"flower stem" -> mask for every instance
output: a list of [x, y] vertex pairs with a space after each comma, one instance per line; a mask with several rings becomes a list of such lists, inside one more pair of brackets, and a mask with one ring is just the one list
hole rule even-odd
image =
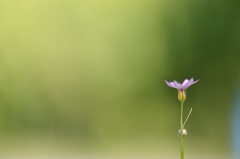
[[182, 127], [183, 127], [184, 130], [184, 127], [187, 121], [191, 114], [192, 110], [192, 108], [191, 108], [187, 117]]
[[181, 159], [184, 159], [184, 150], [183, 135], [183, 107], [184, 101], [181, 101], [181, 107], [180, 122], [180, 131], [181, 129], [180, 138], [180, 146], [181, 150], [180, 153]]

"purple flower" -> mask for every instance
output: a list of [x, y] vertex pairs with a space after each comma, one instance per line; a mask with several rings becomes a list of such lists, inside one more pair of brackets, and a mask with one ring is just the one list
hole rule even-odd
[[200, 80], [194, 81], [194, 79], [193, 78], [189, 79], [191, 80], [185, 79], [182, 84], [177, 82], [175, 79], [173, 82], [169, 82], [165, 80], [166, 83], [169, 87], [176, 88], [178, 91], [179, 92], [178, 97], [180, 101], [184, 101], [186, 98], [186, 92], [187, 88], [199, 81]]
[[166, 84], [170, 87], [177, 88], [175, 89], [181, 90], [185, 90], [192, 85], [199, 81], [200, 80], [194, 81], [194, 80], [192, 77], [190, 80], [186, 79], [184, 81], [182, 84], [177, 82], [175, 79], [173, 82], [169, 82], [165, 80]]

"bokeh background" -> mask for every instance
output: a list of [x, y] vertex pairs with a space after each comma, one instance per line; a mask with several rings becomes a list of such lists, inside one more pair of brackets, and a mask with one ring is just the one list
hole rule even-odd
[[192, 107], [193, 112], [186, 126], [189, 135], [185, 138], [186, 158], [197, 158], [213, 159], [230, 158], [233, 153], [232, 119], [236, 95], [240, 72], [240, 4], [238, 0], [222, 1], [192, 0], [131, 0], [74, 0], [70, 1], [64, 0], [0, 0], [0, 157], [4, 158], [112, 158], [126, 159], [139, 158], [179, 158], [179, 140], [176, 134], [179, 126], [180, 103], [177, 98], [177, 90], [167, 87], [164, 80], [177, 80], [181, 82], [186, 78], [201, 79], [198, 83], [188, 89], [184, 110], [185, 116]]

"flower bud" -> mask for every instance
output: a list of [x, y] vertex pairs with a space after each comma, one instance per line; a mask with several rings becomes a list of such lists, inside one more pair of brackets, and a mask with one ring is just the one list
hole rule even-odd
[[[183, 129], [183, 137], [187, 135], [187, 130], [185, 129]], [[181, 129], [179, 129], [178, 131], [178, 135], [179, 137], [181, 133]]]
[[182, 90], [179, 90], [178, 93], [178, 98], [180, 101], [184, 101], [186, 98], [186, 91]]

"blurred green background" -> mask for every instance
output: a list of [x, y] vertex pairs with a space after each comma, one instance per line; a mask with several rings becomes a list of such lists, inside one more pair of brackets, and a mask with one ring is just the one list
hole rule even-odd
[[78, 156], [84, 154], [147, 154], [145, 158], [149, 158], [153, 153], [156, 158], [179, 157], [179, 140], [176, 136], [179, 124], [180, 103], [177, 98], [177, 91], [168, 87], [163, 80], [177, 80], [181, 82], [186, 78], [202, 79], [198, 83], [187, 90], [188, 97], [185, 103], [185, 116], [192, 107], [193, 112], [186, 126], [189, 134], [185, 140], [186, 156], [228, 156], [231, 151], [229, 136], [229, 127], [231, 112], [232, 97], [235, 91], [235, 86], [239, 79], [240, 41], [240, 5], [238, 0], [227, 1], [155, 0], [74, 0], [70, 1], [64, 0], [0, 0], [0, 7], [0, 139], [1, 153], [7, 158], [12, 152], [26, 154], [61, 151]]

